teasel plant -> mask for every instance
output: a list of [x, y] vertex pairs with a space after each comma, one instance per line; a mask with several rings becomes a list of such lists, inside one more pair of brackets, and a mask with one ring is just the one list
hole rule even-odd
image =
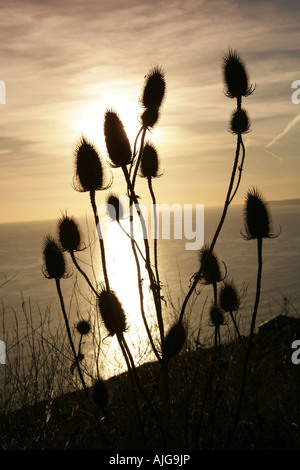
[[90, 197], [90, 201], [92, 208], [96, 227], [100, 245], [100, 249], [102, 264], [104, 278], [107, 289], [110, 289], [109, 279], [107, 271], [106, 258], [103, 235], [102, 232], [96, 204], [96, 191], [102, 191], [109, 188], [113, 182], [111, 178], [107, 183], [107, 175], [99, 152], [95, 145], [82, 136], [76, 144], [74, 153], [75, 157], [75, 173], [73, 181], [73, 185], [74, 189], [80, 192], [88, 192]]
[[96, 289], [85, 272], [81, 267], [77, 259], [76, 258], [75, 253], [83, 251], [86, 247], [82, 240], [82, 232], [80, 227], [77, 221], [73, 216], [68, 216], [66, 212], [57, 222], [57, 235], [60, 247], [63, 252], [67, 252], [69, 253], [73, 263], [82, 276], [84, 277], [92, 292], [97, 296], [98, 293]]
[[140, 410], [139, 401], [136, 392], [136, 385], [150, 409], [153, 415], [157, 420], [158, 425], [160, 426], [160, 421], [157, 412], [154, 408], [139, 379], [133, 357], [123, 334], [128, 330], [127, 318], [122, 305], [118, 297], [114, 291], [108, 290], [104, 287], [99, 293], [97, 300], [98, 307], [98, 311], [102, 318], [109, 337], [116, 336], [118, 342], [126, 363], [132, 388], [133, 398], [141, 437], [144, 438], [144, 433], [143, 422]]
[[231, 319], [235, 329], [237, 335], [243, 347], [246, 348], [244, 340], [240, 332], [236, 319], [235, 314], [239, 311], [240, 305], [240, 296], [235, 285], [233, 281], [224, 280], [219, 292], [219, 304], [223, 312], [229, 313]]
[[[122, 169], [127, 186], [127, 191], [129, 202], [131, 222], [133, 221], [132, 209], [136, 210], [142, 229], [144, 244], [144, 255], [142, 255], [148, 275], [155, 309], [160, 339], [161, 353], [152, 338], [143, 305], [142, 281], [137, 252], [137, 246], [134, 240], [135, 236], [132, 222], [130, 228], [130, 233], [132, 248], [137, 267], [141, 310], [142, 316], [151, 346], [163, 369], [162, 373], [163, 409], [165, 425], [165, 430], [170, 428], [169, 423], [169, 401], [167, 356], [164, 345], [165, 341], [164, 325], [162, 311], [162, 300], [158, 269], [157, 252], [157, 241], [155, 241], [154, 255], [155, 261], [153, 271], [147, 229], [139, 203], [139, 198], [135, 190], [136, 179], [138, 174], [143, 175], [143, 170], [148, 171], [145, 164], [147, 152], [151, 151], [151, 157], [157, 157], [156, 149], [145, 140], [147, 131], [152, 131], [158, 120], [161, 106], [165, 97], [166, 83], [163, 70], [159, 67], [153, 67], [145, 77], [144, 87], [140, 99], [140, 104], [143, 109], [140, 118], [141, 127], [136, 137], [130, 162], [130, 145], [120, 118], [114, 110], [108, 109], [105, 114], [104, 123], [104, 132], [109, 161], [112, 167]], [[151, 179], [158, 176], [157, 171], [153, 170], [153, 160], [151, 173], [146, 176], [151, 197], [153, 202], [155, 198]], [[139, 136], [141, 138], [138, 146]]]
[[[223, 54], [222, 69], [224, 88], [224, 93], [228, 98], [236, 100], [236, 107], [231, 114], [229, 122], [229, 131], [236, 136], [236, 150], [231, 175], [221, 216], [209, 248], [213, 250], [221, 231], [227, 215], [228, 209], [238, 190], [240, 184], [245, 158], [245, 146], [243, 140], [243, 135], [250, 132], [250, 119], [246, 109], [242, 107], [242, 99], [251, 96], [255, 90], [256, 86], [249, 83], [249, 74], [245, 63], [236, 50], [229, 49], [227, 53]], [[193, 275], [193, 281], [190, 286], [187, 294], [182, 304], [180, 315], [180, 320], [182, 320], [188, 302], [198, 283], [201, 278], [201, 269]]]
[[[88, 403], [90, 403], [90, 399], [87, 386], [84, 378], [80, 364], [82, 357], [81, 348], [79, 348], [78, 354], [76, 351], [66, 310], [61, 287], [61, 280], [66, 278], [70, 275], [68, 271], [63, 251], [62, 251], [58, 241], [53, 236], [48, 234], [45, 237], [43, 249], [43, 256], [44, 260], [43, 271], [45, 278], [50, 279], [54, 279], [55, 281], [61, 308], [66, 328], [68, 339], [74, 359], [70, 367], [71, 373], [76, 368]], [[94, 417], [96, 421], [97, 427], [104, 446], [106, 448], [108, 444], [107, 438], [103, 430], [100, 422], [96, 414], [93, 412]], [[80, 325], [78, 331], [85, 335], [88, 330]]]
[[251, 321], [249, 337], [247, 342], [243, 367], [240, 392], [233, 428], [228, 437], [227, 447], [228, 449], [239, 421], [246, 383], [248, 365], [252, 349], [253, 339], [255, 329], [257, 313], [260, 300], [262, 277], [263, 258], [262, 256], [263, 240], [275, 238], [280, 234], [273, 234], [271, 231], [271, 218], [269, 208], [267, 203], [257, 188], [253, 188], [247, 191], [244, 207], [244, 214], [245, 234], [241, 232], [244, 239], [247, 240], [256, 240], [257, 248], [257, 270], [256, 291], [254, 304]]

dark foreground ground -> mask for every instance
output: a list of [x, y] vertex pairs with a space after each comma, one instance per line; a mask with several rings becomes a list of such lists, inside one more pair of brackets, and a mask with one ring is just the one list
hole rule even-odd
[[[106, 383], [110, 400], [103, 411], [88, 403], [83, 393], [72, 393], [35, 406], [21, 409], [12, 414], [0, 417], [0, 449], [54, 449], [163, 450], [222, 450], [227, 448], [230, 435], [230, 449], [241, 450], [300, 450], [300, 365], [293, 364], [291, 358], [293, 350], [291, 346], [294, 339], [300, 339], [300, 328], [294, 325], [285, 324], [256, 335], [250, 363], [244, 400], [239, 423], [233, 435], [232, 430], [239, 394], [244, 353], [240, 343], [231, 343], [221, 347], [213, 368], [214, 349], [204, 349], [182, 354], [170, 363], [171, 417], [167, 435], [162, 434], [159, 423], [138, 391], [142, 428], [142, 433], [138, 421], [129, 379], [126, 373], [110, 379]], [[162, 405], [158, 391], [159, 368], [157, 362], [141, 366], [138, 370], [139, 379], [155, 409], [161, 409]], [[100, 422], [103, 436], [99, 430], [95, 414]]]

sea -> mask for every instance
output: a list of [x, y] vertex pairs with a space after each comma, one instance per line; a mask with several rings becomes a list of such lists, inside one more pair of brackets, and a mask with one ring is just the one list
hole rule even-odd
[[[0, 224], [0, 340], [7, 342], [6, 360], [13, 354], [14, 344], [27, 343], [31, 331], [46, 335], [46, 328], [64, 329], [64, 322], [55, 281], [45, 277], [43, 253], [44, 240], [47, 234], [57, 235], [57, 220], [46, 220], [29, 222]], [[271, 204], [272, 232], [276, 237], [263, 240], [263, 264], [261, 293], [256, 326], [283, 312], [293, 316], [300, 316], [300, 204]], [[257, 262], [257, 246], [255, 240], [245, 240], [242, 235], [244, 231], [243, 206], [233, 205], [230, 209], [214, 249], [225, 277], [234, 282], [241, 295], [241, 308], [237, 315], [242, 333], [249, 331], [256, 290]], [[136, 269], [132, 255], [129, 237], [113, 222], [114, 226], [104, 230], [103, 237], [107, 253], [108, 272], [112, 282], [112, 287], [122, 302], [127, 317], [128, 331], [124, 334], [140, 363], [149, 360], [148, 350], [141, 339], [143, 330], [137, 286]], [[175, 322], [194, 275], [199, 268], [199, 248], [187, 249], [185, 236], [175, 238], [177, 220], [173, 218], [169, 238], [157, 237], [158, 267], [162, 289], [165, 326], [166, 330]], [[60, 281], [65, 306], [76, 342], [75, 324], [82, 319], [88, 319], [94, 323], [99, 316], [93, 296], [85, 280], [72, 264], [66, 253], [68, 276]], [[214, 334], [208, 314], [213, 296], [212, 287], [199, 284], [188, 304], [184, 318], [189, 336], [188, 348], [203, 344]], [[83, 270], [87, 273], [97, 288], [101, 288], [102, 277], [98, 233], [90, 216], [78, 217], [84, 242], [84, 250], [76, 254]], [[105, 345], [106, 366], [101, 369], [105, 378], [123, 371], [115, 356], [107, 360], [108, 351], [113, 349], [115, 355], [118, 348], [116, 339], [108, 336], [103, 325], [99, 320], [99, 343]], [[222, 207], [204, 207], [202, 226], [196, 229], [203, 231], [203, 243], [209, 244], [215, 231], [222, 212]], [[153, 309], [151, 293], [144, 273], [145, 304], [155, 336], [157, 331], [155, 315]], [[221, 328], [226, 338], [233, 334], [229, 322]], [[149, 241], [152, 251], [154, 242], [150, 237]], [[42, 325], [44, 316], [48, 323]]]

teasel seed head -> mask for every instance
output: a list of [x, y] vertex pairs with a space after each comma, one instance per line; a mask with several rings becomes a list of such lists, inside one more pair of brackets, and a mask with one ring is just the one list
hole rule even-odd
[[249, 85], [249, 79], [248, 72], [246, 66], [244, 62], [236, 51], [229, 49], [229, 51], [224, 55], [223, 60], [223, 79], [226, 90], [225, 93], [227, 97], [234, 98], [241, 98], [242, 96], [246, 97], [252, 94], [255, 88], [255, 87]]
[[214, 304], [212, 304], [210, 308], [209, 314], [209, 318], [211, 325], [217, 327], [224, 324], [225, 320], [223, 311], [219, 307]]
[[159, 118], [159, 108], [158, 108], [154, 106], [149, 106], [151, 107], [146, 108], [140, 117], [140, 121], [141, 121], [144, 128], [150, 129], [154, 127], [157, 122]]
[[100, 408], [104, 408], [107, 405], [109, 396], [108, 395], [108, 391], [105, 383], [102, 379], [98, 379], [95, 383], [93, 389], [93, 400], [96, 405]]
[[178, 355], [182, 349], [183, 346], [185, 342], [186, 336], [185, 328], [182, 322], [176, 322], [169, 330], [166, 336], [165, 341], [165, 351], [168, 358], [174, 357]]
[[120, 335], [127, 330], [126, 316], [122, 306], [119, 300], [114, 291], [110, 290], [103, 289], [98, 296], [98, 307], [103, 320], [105, 326], [110, 336], [114, 336], [115, 334]]
[[229, 130], [234, 134], [244, 134], [249, 132], [250, 130], [250, 120], [248, 114], [246, 110], [242, 108], [243, 109], [238, 109], [234, 110], [230, 118], [230, 125]]
[[89, 321], [85, 320], [80, 320], [76, 325], [76, 330], [77, 330], [79, 334], [83, 336], [88, 335], [91, 330], [91, 326]]
[[144, 108], [149, 108], [153, 107], [158, 109], [161, 105], [165, 96], [166, 86], [165, 76], [164, 72], [160, 66], [154, 66], [145, 77], [145, 82], [141, 99], [141, 103]]
[[238, 310], [239, 308], [240, 302], [240, 298], [236, 288], [233, 282], [224, 281], [224, 282], [220, 289], [219, 294], [219, 302], [220, 306], [224, 312], [233, 312]]
[[66, 266], [64, 256], [58, 244], [55, 240], [51, 235], [47, 235], [45, 238], [43, 251], [44, 263], [43, 272], [45, 277], [49, 279], [60, 279], [66, 277]]
[[159, 159], [157, 151], [153, 144], [146, 142], [144, 146], [142, 156], [140, 168], [140, 176], [146, 178], [155, 178], [160, 176], [159, 171]]
[[222, 280], [220, 265], [219, 261], [216, 255], [210, 249], [208, 245], [204, 245], [201, 249], [199, 253], [199, 257], [201, 273], [201, 277], [202, 281], [206, 284], [213, 284]]
[[112, 193], [108, 196], [107, 201], [107, 206], [109, 215], [112, 220], [119, 222], [124, 216], [124, 212], [122, 204], [118, 196]]
[[80, 192], [87, 192], [106, 189], [111, 184], [106, 185], [104, 181], [104, 175], [103, 168], [99, 153], [95, 146], [84, 137], [81, 137], [75, 147], [75, 165], [74, 188]]
[[60, 246], [63, 251], [70, 251], [68, 252], [80, 251], [82, 248], [82, 242], [81, 231], [78, 224], [74, 218], [64, 215], [58, 220], [58, 235]]
[[111, 166], [116, 168], [126, 166], [131, 162], [132, 156], [131, 146], [122, 122], [118, 115], [114, 110], [108, 109], [105, 114], [104, 119], [104, 133], [106, 145], [110, 161]]
[[248, 191], [246, 198], [244, 209], [244, 215], [246, 235], [243, 235], [246, 240], [254, 239], [271, 238], [276, 237], [270, 233], [270, 229], [271, 221], [268, 207], [262, 196], [256, 188], [253, 188]]

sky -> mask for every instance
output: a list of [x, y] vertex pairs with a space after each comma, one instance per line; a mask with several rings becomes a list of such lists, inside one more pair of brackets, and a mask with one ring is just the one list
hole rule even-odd
[[[0, 78], [5, 84], [5, 103], [0, 103], [0, 223], [59, 218], [66, 209], [69, 215], [80, 216], [89, 211], [88, 194], [76, 192], [72, 186], [74, 171], [74, 147], [82, 134], [98, 147], [101, 157], [106, 163], [107, 155], [103, 134], [103, 119], [106, 108], [113, 108], [119, 113], [132, 144], [139, 127], [138, 116], [141, 111], [139, 101], [145, 76], [155, 64], [164, 68], [167, 90], [159, 121], [147, 138], [157, 147], [164, 175], [153, 182], [158, 204], [203, 204], [207, 206], [223, 206], [231, 173], [236, 143], [235, 138], [228, 130], [230, 116], [235, 106], [235, 101], [225, 96], [222, 75], [222, 59], [228, 48], [236, 49], [247, 65], [251, 83], [256, 85], [255, 93], [242, 101], [251, 118], [251, 132], [244, 136], [246, 158], [241, 184], [234, 203], [243, 203], [247, 190], [253, 186], [258, 187], [267, 200], [299, 198], [300, 104], [292, 103], [292, 83], [300, 78], [300, 7], [297, 1], [280, 1], [188, 0], [184, 2], [167, 0], [120, 0], [88, 1], [66, 0], [36, 1], [20, 0], [5, 2], [1, 0], [0, 31], [1, 64]], [[114, 176], [112, 191], [124, 196], [126, 188], [121, 171], [108, 169]], [[148, 195], [144, 180], [138, 179], [137, 192], [147, 205]], [[104, 203], [108, 192], [97, 192], [97, 204]]]

